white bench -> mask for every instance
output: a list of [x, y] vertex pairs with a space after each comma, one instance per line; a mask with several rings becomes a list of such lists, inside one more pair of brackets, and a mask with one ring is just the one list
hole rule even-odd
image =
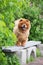
[[35, 59], [36, 55], [36, 46], [40, 45], [41, 42], [39, 41], [28, 41], [24, 47], [20, 46], [19, 47], [17, 46], [12, 46], [2, 47], [3, 52], [7, 53], [11, 52], [9, 53], [15, 53], [19, 58], [21, 65], [26, 64], [26, 59], [29, 59], [31, 54], [32, 54]]

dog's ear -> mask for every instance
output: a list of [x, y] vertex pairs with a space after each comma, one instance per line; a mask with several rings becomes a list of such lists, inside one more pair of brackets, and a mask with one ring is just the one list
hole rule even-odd
[[24, 20], [20, 19], [20, 22]]
[[24, 21], [23, 20], [23, 18], [20, 18], [20, 22]]

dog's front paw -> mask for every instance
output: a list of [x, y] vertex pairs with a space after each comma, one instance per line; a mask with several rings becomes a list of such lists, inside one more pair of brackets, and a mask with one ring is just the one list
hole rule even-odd
[[21, 46], [21, 42], [17, 42], [16, 44], [17, 46]]
[[21, 46], [25, 46], [26, 42], [27, 41], [23, 41], [21, 45]]

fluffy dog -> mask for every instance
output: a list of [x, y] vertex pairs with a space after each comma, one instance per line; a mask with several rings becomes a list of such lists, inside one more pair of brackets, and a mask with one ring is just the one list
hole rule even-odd
[[29, 20], [22, 18], [15, 21], [15, 26], [13, 30], [13, 31], [16, 35], [18, 40], [16, 44], [18, 46], [25, 46], [26, 40], [27, 42], [30, 31], [30, 26], [31, 28], [30, 21]]

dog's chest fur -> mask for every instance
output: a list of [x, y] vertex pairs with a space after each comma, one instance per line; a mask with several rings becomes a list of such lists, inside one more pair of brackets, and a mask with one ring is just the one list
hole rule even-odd
[[23, 33], [18, 30], [16, 32], [17, 36], [21, 36], [22, 39], [27, 38], [28, 38], [29, 32], [30, 31], [27, 31]]
[[29, 30], [28, 30], [25, 32], [24, 33], [20, 32], [18, 28], [16, 27], [15, 26], [13, 31], [16, 35], [18, 39], [19, 36], [21, 40], [28, 40]]

